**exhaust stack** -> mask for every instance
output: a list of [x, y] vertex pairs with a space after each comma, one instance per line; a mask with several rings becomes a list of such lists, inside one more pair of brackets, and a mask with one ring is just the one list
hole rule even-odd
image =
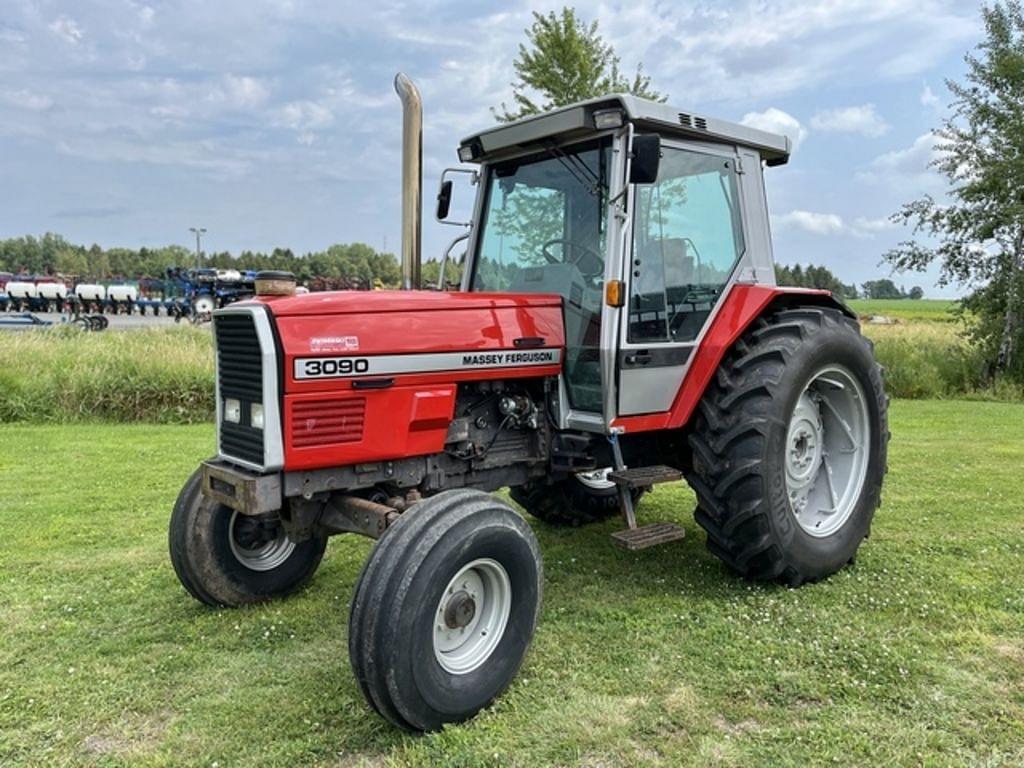
[[421, 263], [421, 211], [422, 189], [422, 101], [418, 90], [412, 80], [400, 72], [395, 77], [394, 86], [403, 106], [402, 167], [402, 237], [401, 260], [401, 289], [406, 290], [418, 289], [420, 285]]

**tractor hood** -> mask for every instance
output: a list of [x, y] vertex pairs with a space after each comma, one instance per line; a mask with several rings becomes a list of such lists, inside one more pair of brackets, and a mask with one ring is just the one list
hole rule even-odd
[[[561, 372], [565, 341], [561, 298], [555, 295], [462, 293], [417, 291], [325, 292], [240, 302], [215, 314], [214, 322], [250, 307], [267, 306], [276, 330], [277, 368], [282, 410], [282, 426], [287, 469], [292, 470], [361, 463], [441, 452], [454, 414], [457, 389], [462, 382], [493, 381], [499, 387], [509, 379], [553, 377]], [[228, 331], [226, 338], [235, 339], [238, 332]]]
[[261, 297], [258, 301], [269, 306], [274, 316], [280, 318], [295, 316], [413, 312], [456, 312], [466, 310], [545, 307], [561, 307], [561, 299], [558, 295], [536, 294], [480, 293], [425, 291], [334, 291], [312, 293], [288, 297]]
[[[377, 375], [394, 376], [396, 385], [409, 380], [449, 383], [453, 381], [494, 376], [498, 367], [503, 375], [543, 375], [550, 372], [532, 367], [546, 359], [557, 374], [565, 339], [560, 296], [542, 294], [505, 294], [411, 291], [344, 291], [275, 298], [264, 297], [256, 300], [270, 310], [284, 356], [285, 392], [348, 389], [356, 379]], [[479, 353], [477, 358], [462, 358], [463, 353]], [[553, 354], [526, 356], [539, 350]]]

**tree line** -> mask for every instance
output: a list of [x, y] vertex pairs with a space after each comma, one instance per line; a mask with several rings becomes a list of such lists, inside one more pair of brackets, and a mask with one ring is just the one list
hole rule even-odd
[[859, 288], [856, 284], [845, 284], [827, 268], [811, 265], [803, 266], [799, 265], [789, 266], [777, 264], [775, 268], [776, 280], [779, 285], [827, 290], [844, 299], [920, 299], [924, 297], [924, 290], [916, 285], [908, 291], [888, 278], [881, 278], [864, 282]]
[[[196, 267], [196, 253], [178, 244], [157, 248], [103, 248], [95, 244], [88, 246], [70, 243], [59, 234], [47, 233], [40, 237], [27, 236], [0, 240], [0, 272], [29, 275], [61, 275], [85, 281], [128, 280], [164, 277], [169, 267]], [[377, 251], [365, 243], [334, 244], [324, 250], [299, 255], [287, 248], [277, 248], [269, 252], [243, 250], [238, 256], [226, 251], [202, 254], [201, 267], [243, 270], [283, 270], [293, 272], [302, 284], [317, 279], [337, 280], [357, 288], [394, 287], [400, 283], [399, 263], [394, 254]]]

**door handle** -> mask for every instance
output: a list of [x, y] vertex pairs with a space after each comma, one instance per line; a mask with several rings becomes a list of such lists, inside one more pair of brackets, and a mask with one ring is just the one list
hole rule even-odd
[[634, 353], [626, 356], [625, 361], [628, 365], [646, 365], [652, 361], [652, 355], [644, 351]]

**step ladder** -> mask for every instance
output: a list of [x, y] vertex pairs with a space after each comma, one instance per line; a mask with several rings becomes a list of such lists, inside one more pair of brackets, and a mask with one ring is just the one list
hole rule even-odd
[[622, 456], [617, 434], [613, 433], [608, 439], [611, 444], [615, 469], [606, 477], [617, 486], [620, 505], [627, 527], [627, 529], [610, 534], [614, 543], [628, 550], [635, 551], [684, 538], [685, 530], [676, 523], [661, 522], [638, 526], [636, 522], [632, 491], [659, 483], [682, 480], [683, 474], [680, 470], [662, 465], [644, 467], [626, 468]]

